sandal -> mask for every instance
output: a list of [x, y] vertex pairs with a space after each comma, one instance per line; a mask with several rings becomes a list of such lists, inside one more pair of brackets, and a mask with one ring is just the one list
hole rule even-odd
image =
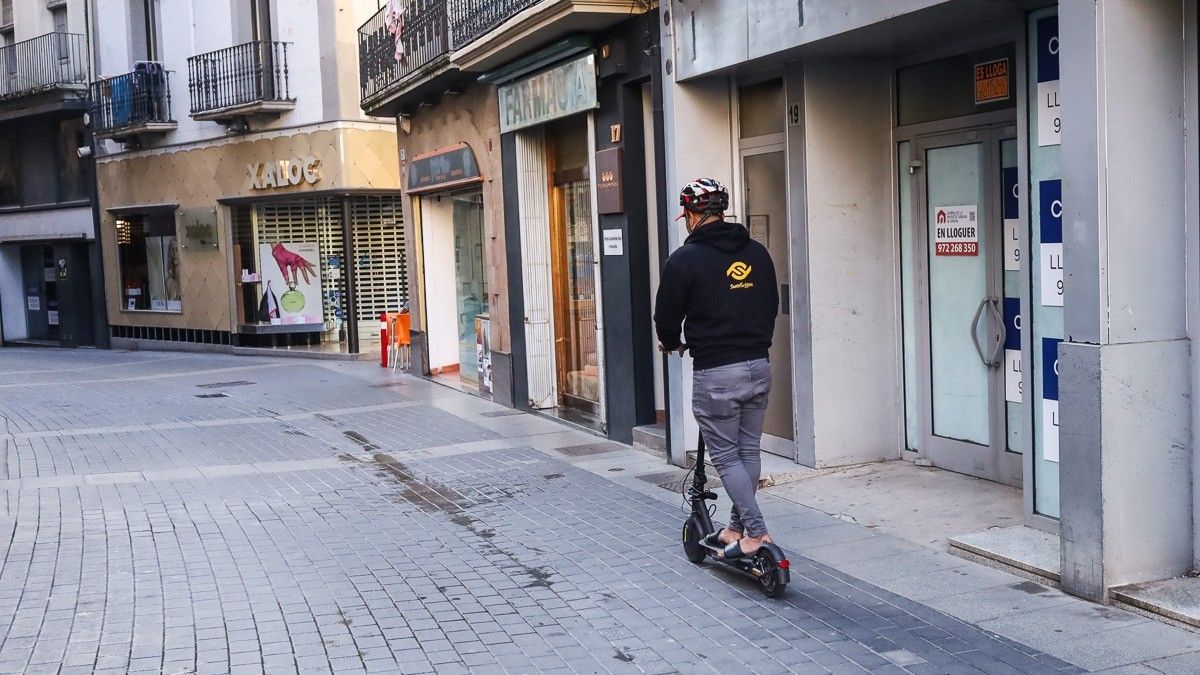
[[724, 547], [722, 554], [722, 558], [729, 560], [751, 557], [757, 554], [759, 549], [757, 548], [752, 551], [748, 552], [743, 551], [739, 540], [732, 543]]

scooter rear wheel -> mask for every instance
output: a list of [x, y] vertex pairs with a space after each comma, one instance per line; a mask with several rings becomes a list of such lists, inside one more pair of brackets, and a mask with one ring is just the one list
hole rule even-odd
[[707, 552], [699, 541], [707, 534], [702, 532], [696, 517], [693, 513], [684, 523], [682, 533], [682, 541], [685, 554], [688, 560], [693, 563], [698, 564], [702, 563], [707, 556]]
[[758, 553], [758, 565], [763, 573], [758, 578], [761, 589], [768, 597], [777, 598], [782, 596], [786, 591], [787, 582], [782, 580], [782, 575], [774, 556], [765, 548]]

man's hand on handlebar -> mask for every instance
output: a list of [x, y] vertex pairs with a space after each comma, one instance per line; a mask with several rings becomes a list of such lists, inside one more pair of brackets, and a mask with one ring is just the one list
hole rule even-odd
[[675, 349], [667, 349], [662, 343], [658, 343], [658, 349], [663, 353], [677, 353], [681, 356], [687, 352], [688, 348], [687, 344], [681, 344]]

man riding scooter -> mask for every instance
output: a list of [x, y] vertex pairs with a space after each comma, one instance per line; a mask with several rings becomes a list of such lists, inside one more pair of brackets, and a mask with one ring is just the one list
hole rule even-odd
[[724, 186], [713, 178], [700, 178], [684, 186], [679, 198], [689, 235], [684, 244], [670, 256], [663, 270], [654, 315], [659, 346], [663, 352], [690, 351], [694, 361], [693, 412], [714, 464], [733, 505], [727, 526], [707, 537], [705, 544], [724, 547], [723, 557], [731, 560], [755, 554], [764, 542], [772, 542], [755, 497], [761, 470], [761, 440], [772, 378], [768, 355], [780, 302], [774, 266], [766, 247], [751, 239], [745, 226], [723, 219], [730, 199]]

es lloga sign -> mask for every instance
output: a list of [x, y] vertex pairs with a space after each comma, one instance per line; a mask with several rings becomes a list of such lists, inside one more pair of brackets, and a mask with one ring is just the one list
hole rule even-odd
[[249, 164], [247, 167], [251, 188], [255, 190], [276, 189], [304, 184], [313, 185], [321, 180], [320, 167], [320, 160], [313, 156], [308, 156], [304, 158], [296, 158], [271, 162]]

